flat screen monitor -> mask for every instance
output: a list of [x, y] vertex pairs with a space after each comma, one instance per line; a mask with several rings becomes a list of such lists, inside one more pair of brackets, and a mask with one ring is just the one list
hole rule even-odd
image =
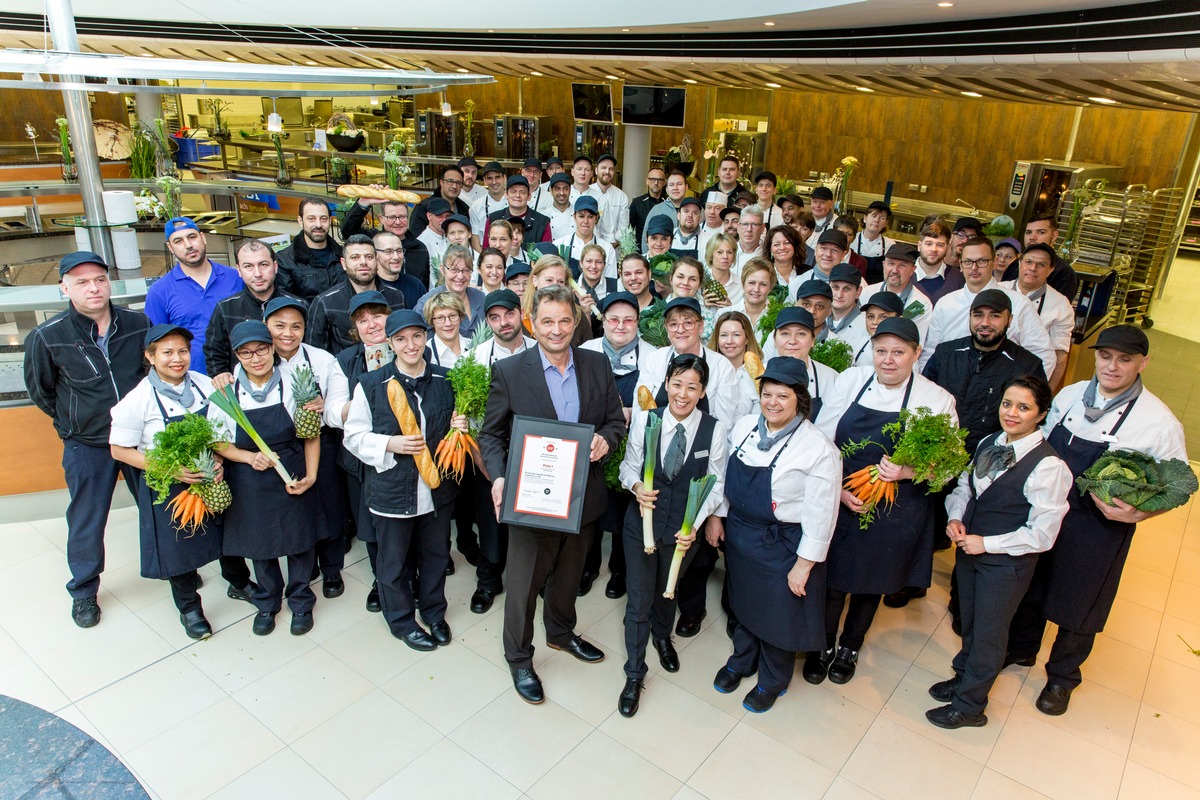
[[611, 123], [613, 119], [613, 107], [611, 89], [609, 84], [571, 83], [574, 119], [578, 120]]
[[683, 88], [652, 86], [642, 86], [626, 84], [623, 89], [622, 122], [627, 125], [656, 126], [660, 127], [683, 128], [685, 123], [685, 92]]

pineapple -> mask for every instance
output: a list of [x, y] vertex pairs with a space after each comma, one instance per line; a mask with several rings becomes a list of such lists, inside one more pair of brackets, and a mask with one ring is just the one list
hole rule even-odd
[[321, 418], [319, 413], [304, 408], [304, 406], [320, 397], [319, 385], [309, 365], [301, 365], [292, 371], [292, 392], [296, 407], [294, 420], [297, 436], [302, 439], [311, 439], [320, 435], [321, 427]]
[[218, 467], [211, 451], [206, 450], [192, 462], [192, 470], [205, 476], [205, 480], [201, 483], [192, 485], [189, 490], [201, 498], [210, 512], [217, 514], [221, 513], [231, 505], [232, 497], [228, 484], [223, 481], [215, 482]]
[[713, 302], [720, 303], [728, 300], [728, 295], [726, 290], [722, 284], [714, 278], [710, 272], [705, 271], [704, 278], [702, 285], [702, 295]]

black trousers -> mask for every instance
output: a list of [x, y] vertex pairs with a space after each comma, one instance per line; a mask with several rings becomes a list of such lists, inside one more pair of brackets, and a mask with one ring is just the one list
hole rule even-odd
[[[628, 679], [643, 679], [647, 673], [645, 658], [649, 638], [666, 639], [670, 637], [675, 620], [676, 600], [663, 597], [675, 551], [673, 546], [660, 544], [653, 554], [645, 554], [640, 530], [635, 534], [625, 533], [625, 571], [628, 595], [624, 623], [627, 658], [624, 669]], [[680, 579], [685, 576], [698, 548], [694, 545], [685, 552], [680, 569]]]
[[1040, 650], [1045, 633], [1047, 621], [1042, 610], [1049, 576], [1048, 560], [1039, 560], [1028, 589], [1020, 602], [1011, 622], [1008, 643], [1008, 654], [1015, 659], [1035, 658]]
[[624, 575], [626, 567], [625, 546], [623, 533], [625, 516], [633, 496], [627, 492], [608, 491], [608, 505], [602, 518], [603, 524], [598, 528], [586, 557], [583, 572], [599, 576], [602, 560], [603, 532], [610, 532], [612, 544], [608, 561], [608, 567], [611, 575]]
[[[827, 649], [833, 647], [836, 641], [840, 646], [856, 651], [860, 649], [882, 599], [882, 595], [851, 594], [827, 589], [825, 613], [825, 621]], [[842, 613], [846, 607], [847, 596], [849, 600], [845, 621], [842, 627], [840, 641], [836, 638]]]
[[[464, 487], [459, 496], [461, 503], [464, 494], [471, 493], [473, 497], [474, 520], [479, 532], [479, 562], [476, 566], [477, 588], [498, 594], [504, 590], [503, 575], [507, 561], [509, 526], [497, 521], [491, 496], [491, 484], [481, 475], [476, 475], [474, 482], [470, 487]], [[464, 543], [460, 537], [459, 544], [460, 551]]]
[[382, 613], [393, 635], [402, 637], [417, 630], [413, 593], [414, 579], [422, 618], [429, 625], [444, 621], [447, 604], [445, 593], [445, 572], [450, 559], [449, 549], [450, 507], [444, 507], [438, 511], [410, 518], [393, 518], [376, 515], [374, 524], [378, 537], [378, 553], [375, 572]]
[[508, 574], [508, 588], [505, 597], [503, 640], [505, 657], [511, 668], [531, 668], [533, 652], [533, 624], [539, 592], [545, 588], [543, 618], [548, 644], [564, 647], [574, 636], [576, 617], [575, 604], [584, 560], [596, 527], [594, 522], [583, 525], [579, 534], [562, 533], [513, 525], [509, 525]]
[[[481, 511], [491, 515], [494, 522], [494, 512], [490, 497], [490, 484], [469, 461], [460, 484], [460, 491], [453, 510], [457, 547], [461, 554], [477, 547], [479, 543], [474, 526], [480, 526]], [[480, 485], [484, 488], [485, 501], [481, 507], [479, 489]]]
[[228, 582], [230, 586], [240, 589], [246, 589], [251, 581], [251, 572], [246, 559], [236, 556], [221, 556], [219, 560], [220, 570], [222, 578]]
[[1096, 633], [1078, 633], [1059, 627], [1046, 667], [1048, 683], [1056, 683], [1073, 690], [1082, 682], [1081, 667], [1090, 654], [1094, 646]]
[[[720, 557], [720, 550], [708, 544], [702, 532], [699, 532], [697, 544], [693, 549], [698, 549], [693, 562], [687, 574], [681, 579], [677, 595], [680, 617], [690, 619], [702, 619], [706, 614], [707, 592], [708, 579], [714, 571]], [[736, 621], [729, 600], [729, 584], [727, 574], [722, 586], [721, 607], [731, 621]]]
[[961, 679], [951, 705], [968, 716], [980, 715], [986, 707], [990, 690], [1002, 668], [1008, 646], [1009, 628], [1013, 617], [1032, 580], [1037, 561], [1037, 555], [1015, 556], [988, 553], [969, 555], [959, 551], [956, 557], [962, 625], [962, 648], [953, 660], [953, 669]]
[[66, 551], [71, 578], [65, 586], [73, 599], [95, 597], [99, 591], [100, 575], [104, 568], [104, 537], [114, 489], [119, 475], [124, 475], [126, 485], [133, 495], [136, 484], [132, 468], [113, 459], [109, 446], [94, 446], [69, 438], [63, 441], [62, 465], [70, 499], [65, 515], [68, 529]]
[[281, 610], [282, 600], [286, 597], [292, 614], [310, 613], [316, 602], [316, 596], [309, 584], [316, 558], [315, 550], [311, 549], [298, 554], [286, 556], [288, 575], [285, 583], [278, 558], [252, 561], [258, 586], [251, 596], [251, 600], [260, 612], [277, 613]]
[[775, 646], [758, 638], [744, 626], [738, 626], [734, 632], [733, 641], [734, 652], [727, 661], [726, 668], [743, 676], [748, 676], [757, 672], [758, 678], [757, 685], [765, 691], [777, 694], [786, 691], [795, 668], [795, 653]]
[[178, 610], [183, 614], [202, 609], [201, 600], [197, 587], [199, 576], [195, 569], [167, 579], [170, 586], [173, 600]]

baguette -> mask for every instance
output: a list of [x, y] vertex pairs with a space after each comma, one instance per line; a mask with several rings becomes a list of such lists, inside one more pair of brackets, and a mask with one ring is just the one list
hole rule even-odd
[[639, 386], [637, 392], [637, 401], [641, 410], [646, 411], [651, 410], [656, 408], [656, 404], [654, 396], [646, 386]]
[[337, 194], [343, 197], [361, 199], [377, 199], [410, 204], [420, 203], [421, 199], [416, 193], [403, 190], [395, 190], [387, 188], [346, 184], [337, 187]]
[[[419, 425], [408, 403], [406, 393], [396, 380], [391, 380], [388, 384], [387, 392], [389, 404], [399, 424], [402, 434], [407, 435], [422, 435]], [[440, 486], [441, 476], [426, 445], [414, 458], [421, 477], [432, 490]]]
[[764, 371], [764, 366], [761, 358], [755, 353], [748, 350], [744, 355], [744, 367], [751, 378], [756, 380], [761, 376]]

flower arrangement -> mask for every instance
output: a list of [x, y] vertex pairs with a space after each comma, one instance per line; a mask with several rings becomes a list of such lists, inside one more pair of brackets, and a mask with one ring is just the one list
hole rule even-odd
[[209, 110], [214, 116], [214, 123], [212, 133], [212, 137], [220, 139], [226, 139], [230, 138], [230, 132], [223, 124], [221, 115], [223, 111], [230, 107], [232, 103], [213, 98], [204, 101], [205, 108]]
[[134, 198], [135, 208], [140, 219], [160, 219], [164, 217], [166, 209], [162, 201], [148, 188], [143, 188]]
[[400, 137], [396, 135], [379, 153], [384, 163], [387, 185], [392, 189], [398, 189], [413, 171], [413, 167], [409, 159], [414, 141], [411, 136]]
[[824, 185], [833, 191], [835, 198], [834, 209], [839, 214], [845, 213], [848, 209], [849, 199], [849, 187], [850, 179], [854, 171], [859, 165], [858, 159], [853, 156], [846, 156], [841, 161], [838, 167], [830, 178], [823, 181]]
[[135, 131], [130, 156], [130, 167], [131, 177], [135, 180], [153, 180], [156, 175], [157, 149], [155, 141], [155, 134], [142, 124]]
[[182, 182], [173, 175], [165, 175], [158, 178], [155, 182], [163, 190], [163, 214], [169, 219], [180, 216], [182, 212]]
[[476, 106], [474, 100], [468, 99], [464, 104], [465, 112], [462, 116], [463, 122], [464, 135], [463, 154], [468, 157], [473, 156], [475, 151], [473, 131], [474, 121], [474, 114]]
[[68, 120], [64, 117], [56, 117], [55, 122], [58, 132], [62, 164], [62, 172], [64, 180], [69, 181], [75, 180], [77, 175], [72, 155]]

